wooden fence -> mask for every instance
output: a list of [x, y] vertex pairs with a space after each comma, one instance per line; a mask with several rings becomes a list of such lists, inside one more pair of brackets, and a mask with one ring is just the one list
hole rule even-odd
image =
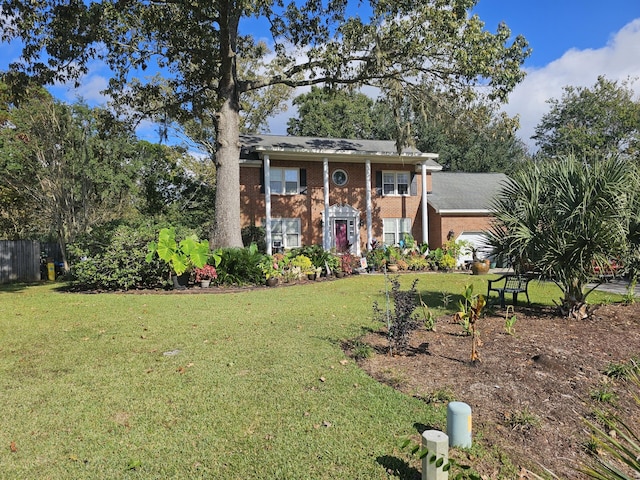
[[0, 240], [0, 283], [21, 282], [31, 282], [40, 281], [41, 277], [40, 268], [40, 259], [41, 251], [40, 242], [31, 240]]

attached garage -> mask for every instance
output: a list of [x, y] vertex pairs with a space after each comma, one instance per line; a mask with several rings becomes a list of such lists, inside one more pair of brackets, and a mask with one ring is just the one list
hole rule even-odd
[[[491, 207], [493, 200], [508, 177], [501, 173], [434, 172], [432, 176], [432, 192], [428, 195], [429, 213], [430, 247], [435, 248], [440, 247], [450, 238], [469, 241], [477, 248], [486, 255], [487, 246], [484, 232], [491, 228]], [[460, 258], [460, 263], [472, 259], [471, 253]]]

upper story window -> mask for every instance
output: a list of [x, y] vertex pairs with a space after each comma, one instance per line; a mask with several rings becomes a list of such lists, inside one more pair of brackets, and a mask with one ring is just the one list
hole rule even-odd
[[296, 168], [270, 168], [270, 185], [272, 194], [296, 194], [300, 193], [300, 170]]
[[409, 195], [410, 176], [410, 172], [402, 172], [384, 171], [382, 174], [382, 191], [383, 195]]

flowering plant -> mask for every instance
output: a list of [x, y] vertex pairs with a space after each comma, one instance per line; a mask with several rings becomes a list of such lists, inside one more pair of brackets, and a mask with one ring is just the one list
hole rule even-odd
[[206, 264], [201, 268], [195, 268], [195, 277], [196, 281], [208, 280], [217, 279], [217, 271], [212, 265]]
[[277, 278], [282, 275], [281, 266], [277, 261], [282, 259], [273, 256], [265, 255], [262, 260], [258, 265], [267, 280], [273, 277]]

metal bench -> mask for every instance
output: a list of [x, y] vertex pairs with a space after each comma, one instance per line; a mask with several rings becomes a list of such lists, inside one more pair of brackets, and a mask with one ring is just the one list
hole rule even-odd
[[[501, 308], [505, 309], [505, 293], [512, 293], [514, 307], [517, 306], [517, 298], [519, 293], [523, 293], [526, 295], [527, 301], [530, 305], [530, 301], [528, 293], [528, 284], [533, 277], [529, 275], [517, 274], [506, 274], [496, 279], [488, 281], [488, 286], [487, 297], [489, 297], [491, 291], [497, 292], [500, 300]], [[500, 283], [504, 281], [504, 285], [495, 285]]]

